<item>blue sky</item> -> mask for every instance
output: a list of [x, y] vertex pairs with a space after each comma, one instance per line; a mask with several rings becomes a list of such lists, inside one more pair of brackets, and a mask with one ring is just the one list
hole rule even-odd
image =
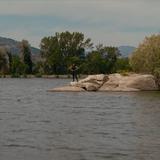
[[72, 32], [73, 31], [83, 32], [86, 37], [90, 37], [95, 44], [102, 43], [106, 45], [115, 45], [113, 46], [128, 45], [137, 46], [144, 38], [146, 36], [160, 32], [160, 23], [159, 19], [160, 11], [159, 7], [160, 5], [160, 1], [156, 0], [88, 0], [0, 0], [0, 36], [11, 38], [18, 40], [26, 39], [29, 40], [30, 44], [36, 47], [38, 47], [42, 38], [46, 36], [54, 35], [55, 32], [59, 32], [68, 30]]

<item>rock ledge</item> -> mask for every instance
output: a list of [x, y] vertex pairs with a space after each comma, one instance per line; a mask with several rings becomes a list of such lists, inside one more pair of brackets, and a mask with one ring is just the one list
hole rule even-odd
[[103, 75], [105, 74], [94, 75], [90, 75], [86, 78], [81, 80], [78, 82], [72, 82], [68, 85], [63, 87], [54, 88], [47, 91], [58, 92], [73, 92], [92, 91], [154, 91], [158, 90], [158, 88], [155, 82], [154, 77], [155, 76], [149, 75], [135, 74], [131, 74], [127, 76], [122, 76], [121, 74], [115, 73], [117, 74]]

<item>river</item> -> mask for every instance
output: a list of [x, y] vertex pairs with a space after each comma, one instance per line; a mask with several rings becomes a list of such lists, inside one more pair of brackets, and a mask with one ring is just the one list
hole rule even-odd
[[160, 93], [156, 92], [103, 92], [63, 93], [47, 92], [46, 90], [57, 86], [61, 86], [68, 83], [70, 80], [56, 79], [33, 79], [4, 79], [0, 79], [0, 160], [160, 160]]

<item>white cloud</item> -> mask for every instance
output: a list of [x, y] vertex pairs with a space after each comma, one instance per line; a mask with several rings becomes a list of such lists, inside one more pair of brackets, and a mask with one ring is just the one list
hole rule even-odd
[[[159, 13], [160, 15], [159, 5], [160, 7], [160, 1], [156, 0], [107, 0], [44, 0], [11, 0], [13, 1], [5, 0], [0, 0], [0, 15], [13, 15], [34, 16], [38, 15], [54, 16], [72, 21], [76, 24], [77, 22], [77, 27], [70, 25], [69, 27], [57, 25], [52, 28], [46, 28], [48, 34], [54, 33], [54, 31], [75, 30], [83, 32], [97, 42], [100, 40], [103, 42], [113, 44], [131, 44], [136, 45], [143, 39], [146, 34], [150, 34], [155, 32], [159, 32], [158, 28], [160, 28]], [[42, 35], [35, 35], [32, 29], [28, 29], [24, 30], [17, 26], [17, 32], [15, 28], [10, 31], [11, 32], [6, 32], [6, 35], [16, 37], [23, 37], [28, 39], [37, 46], [40, 39]]]
[[102, 0], [92, 0], [84, 2], [85, 1], [81, 2], [77, 0], [72, 1], [70, 0], [66, 1], [62, 0], [58, 1], [49, 1], [51, 0], [45, 1], [43, 0], [39, 1], [34, 0], [33, 2], [29, 1], [21, 1], [4, 2], [0, 2], [0, 15], [4, 15], [8, 14], [13, 15], [31, 15], [29, 16], [38, 15], [48, 15], [57, 16], [76, 21], [80, 21], [79, 20], [93, 24], [99, 24], [100, 26], [100, 23], [104, 24], [106, 20], [107, 21], [111, 22], [110, 21], [118, 27], [126, 25], [129, 27], [130, 26], [141, 26], [139, 27], [146, 26], [160, 26], [159, 18], [158, 16], [160, 12], [159, 7], [157, 4], [147, 2], [146, 4], [144, 1], [138, 2], [140, 1], [120, 0], [110, 0], [106, 1]]

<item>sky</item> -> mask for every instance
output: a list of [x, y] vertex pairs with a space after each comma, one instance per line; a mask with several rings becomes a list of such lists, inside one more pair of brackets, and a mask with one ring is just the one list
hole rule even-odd
[[105, 45], [118, 46], [125, 45], [138, 46], [138, 44], [142, 42], [145, 37], [154, 34], [160, 33], [160, 22], [159, 18], [160, 12], [160, 0], [0, 0], [0, 36], [14, 39], [20, 41], [23, 39], [27, 39], [32, 46], [39, 47], [40, 42], [43, 37], [53, 35], [54, 37], [55, 32], [59, 32], [68, 31], [73, 32], [75, 31], [84, 33], [86, 38], [91, 38], [93, 43], [96, 44], [102, 43]]

